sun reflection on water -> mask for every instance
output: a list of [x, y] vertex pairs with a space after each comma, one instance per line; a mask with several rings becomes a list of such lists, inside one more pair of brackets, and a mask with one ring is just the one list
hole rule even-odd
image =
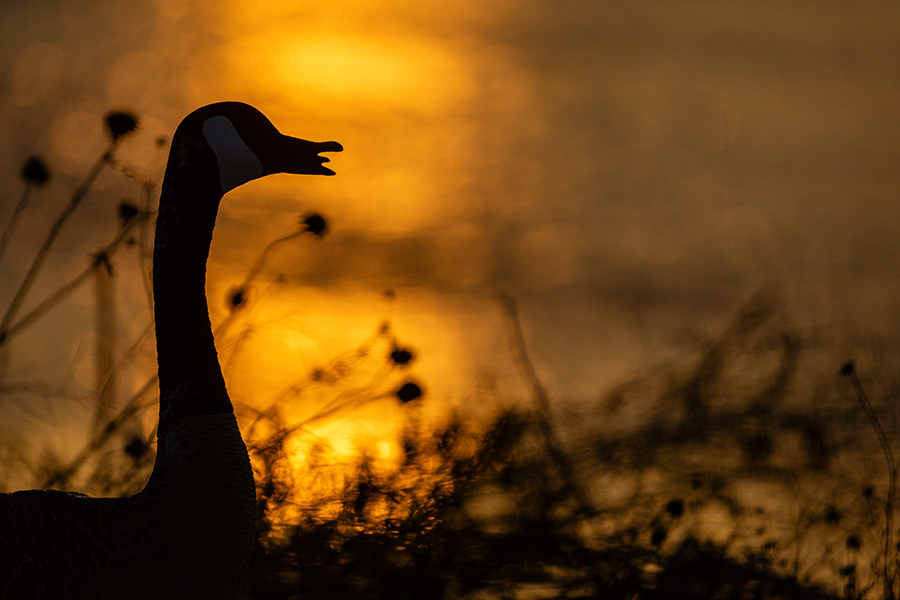
[[370, 114], [392, 110], [433, 115], [457, 108], [472, 100], [475, 93], [464, 56], [456, 49], [424, 34], [420, 30], [381, 21], [377, 18], [355, 23], [363, 8], [357, 5], [329, 6], [329, 20], [311, 16], [291, 2], [271, 3], [262, 11], [245, 3], [236, 3], [222, 14], [224, 32], [240, 31], [240, 35], [231, 35], [224, 51], [226, 74], [235, 83], [253, 82], [261, 94], [276, 99], [295, 103], [300, 100], [310, 107], [339, 105], [343, 109], [354, 108]]
[[416, 110], [425, 113], [441, 112], [457, 106], [471, 98], [472, 92], [463, 74], [464, 70], [459, 58], [440, 46], [418, 39], [393, 37], [389, 39], [362, 35], [352, 38], [327, 32], [299, 39], [290, 36], [276, 43], [273, 49], [276, 82], [287, 94], [320, 99], [324, 102], [363, 105], [369, 110], [386, 109]]

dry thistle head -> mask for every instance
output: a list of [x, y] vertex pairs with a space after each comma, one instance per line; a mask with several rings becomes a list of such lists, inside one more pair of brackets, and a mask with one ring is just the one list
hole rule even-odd
[[247, 291], [244, 286], [238, 286], [230, 290], [227, 297], [227, 304], [231, 312], [235, 312], [244, 306], [247, 301]]
[[105, 118], [105, 124], [109, 135], [114, 142], [132, 133], [138, 128], [139, 122], [137, 117], [131, 113], [123, 111], [110, 111]]
[[405, 382], [400, 388], [395, 391], [395, 394], [402, 404], [406, 404], [420, 398], [423, 394], [422, 389], [415, 382]]
[[303, 227], [303, 231], [309, 232], [318, 237], [323, 237], [327, 232], [328, 224], [324, 217], [317, 213], [308, 213], [300, 217], [300, 223]]
[[677, 518], [682, 516], [684, 512], [684, 501], [680, 499], [673, 499], [668, 502], [666, 506], [665, 511], [670, 514], [673, 518]]
[[395, 347], [392, 350], [389, 356], [389, 359], [392, 364], [396, 366], [407, 366], [415, 357], [414, 352], [406, 348]]
[[125, 453], [133, 459], [137, 460], [144, 456], [148, 452], [150, 448], [144, 439], [137, 435], [132, 435], [130, 439], [123, 449]]
[[44, 161], [39, 156], [31, 156], [26, 161], [21, 171], [20, 176], [26, 184], [41, 187], [49, 181], [50, 175], [49, 170]]
[[123, 226], [129, 223], [140, 214], [139, 208], [134, 204], [126, 200], [122, 200], [117, 207], [117, 215]]

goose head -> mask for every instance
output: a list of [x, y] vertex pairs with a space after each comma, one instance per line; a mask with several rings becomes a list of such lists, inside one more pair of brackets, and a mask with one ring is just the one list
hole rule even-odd
[[[195, 178], [205, 170], [217, 180], [219, 191], [223, 194], [251, 180], [277, 173], [320, 175], [335, 175], [334, 171], [324, 166], [330, 160], [318, 154], [325, 152], [340, 152], [344, 148], [337, 142], [313, 142], [281, 134], [265, 115], [250, 105], [238, 102], [220, 102], [203, 107], [186, 116], [174, 134], [170, 158], [177, 164], [190, 167]], [[199, 165], [194, 161], [202, 161], [203, 165]]]
[[240, 102], [222, 102], [201, 107], [184, 118], [173, 135], [169, 158], [161, 191], [154, 249], [153, 281], [160, 388], [160, 432], [183, 416], [232, 412], [232, 406], [227, 394], [219, 365], [211, 331], [205, 287], [206, 264], [220, 201], [225, 193], [249, 181], [275, 173], [334, 175], [332, 170], [323, 165], [330, 160], [319, 153], [342, 151], [338, 142], [313, 142], [284, 135], [257, 109]]

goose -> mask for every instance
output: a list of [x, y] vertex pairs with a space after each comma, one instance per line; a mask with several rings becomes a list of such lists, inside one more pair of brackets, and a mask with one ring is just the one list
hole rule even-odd
[[201, 107], [184, 118], [174, 133], [161, 191], [153, 256], [153, 286], [159, 381], [158, 447], [154, 468], [143, 490], [128, 498], [96, 498], [54, 490], [34, 490], [0, 494], [0, 598], [95, 599], [234, 599], [239, 596], [253, 543], [255, 512], [255, 486], [250, 462], [225, 385], [214, 344], [205, 291], [205, 272], [218, 206], [224, 194], [248, 181], [276, 173], [335, 175], [318, 153], [342, 151], [338, 142], [312, 142], [282, 135], [260, 111], [245, 103], [225, 102]]

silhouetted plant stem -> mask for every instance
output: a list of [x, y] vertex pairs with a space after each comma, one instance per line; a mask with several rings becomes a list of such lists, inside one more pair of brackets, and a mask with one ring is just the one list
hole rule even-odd
[[115, 350], [117, 333], [115, 313], [114, 286], [114, 270], [109, 254], [103, 253], [96, 258], [97, 267], [93, 269], [94, 274], [96, 343], [95, 359], [95, 381], [98, 392], [95, 405], [92, 428], [95, 432], [104, 426], [109, 417], [109, 412], [116, 404], [115, 391], [116, 387]]
[[2, 258], [23, 211], [28, 202], [32, 189], [44, 186], [49, 181], [50, 173], [44, 161], [39, 156], [32, 156], [25, 162], [19, 176], [25, 183], [22, 196], [12, 214], [0, 239], [0, 260]]
[[893, 553], [893, 513], [896, 496], [898, 473], [898, 468], [885, 432], [880, 420], [863, 387], [852, 362], [847, 362], [842, 369], [842, 374], [849, 378], [857, 397], [879, 440], [889, 471], [888, 493], [885, 503], [884, 562], [883, 568], [884, 596], [885, 600], [894, 600], [896, 596], [894, 590], [897, 573], [897, 567], [890, 569]]
[[117, 139], [113, 139], [107, 149], [96, 162], [82, 183], [75, 191], [72, 197], [50, 229], [44, 241], [38, 251], [15, 296], [9, 306], [0, 324], [0, 343], [5, 342], [10, 325], [17, 315], [22, 305], [47, 257], [52, 246], [63, 226], [79, 205], [93, 184], [103, 167], [112, 160], [112, 154], [117, 144]]
[[[393, 392], [378, 393], [374, 392], [387, 378], [390, 372], [389, 368], [377, 370], [366, 384], [352, 389], [340, 394], [308, 417], [288, 428], [283, 428], [279, 438], [279, 442], [296, 432], [302, 430], [315, 423], [335, 416], [345, 411], [355, 410], [373, 402], [386, 399], [394, 395]], [[281, 405], [289, 399], [298, 395], [309, 385], [310, 380], [309, 376], [305, 376], [298, 381], [288, 386], [278, 393], [268, 404], [266, 408], [258, 411], [250, 426], [251, 433], [257, 424], [264, 419], [270, 418], [275, 408]], [[364, 355], [358, 351], [357, 356]]]
[[[259, 256], [238, 288], [239, 292], [243, 294], [245, 299], [250, 286], [265, 266], [275, 248], [283, 243], [293, 239], [307, 232], [307, 230], [299, 230], [281, 237], [268, 244]], [[233, 303], [231, 312], [219, 323], [215, 330], [215, 336], [222, 336], [228, 329], [235, 319], [239, 309], [243, 307], [243, 303], [237, 304]]]
[[37, 320], [57, 305], [75, 290], [99, 268], [104, 268], [106, 258], [112, 254], [127, 238], [132, 229], [140, 222], [146, 220], [146, 214], [144, 218], [137, 218], [123, 226], [112, 241], [94, 255], [94, 260], [78, 275], [72, 280], [55, 291], [38, 305], [16, 322], [0, 328], [0, 347], [6, 344], [12, 337]]
[[60, 488], [65, 486], [84, 464], [104, 446], [114, 433], [120, 430], [122, 424], [135, 415], [140, 410], [150, 405], [142, 405], [137, 403], [141, 398], [155, 388], [158, 380], [155, 374], [136, 392], [115, 419], [109, 420], [106, 425], [98, 430], [79, 453], [66, 467], [55, 472], [42, 484], [42, 488]]
[[22, 213], [28, 202], [32, 190], [34, 186], [30, 183], [26, 183], [21, 197], [12, 214], [0, 239], [0, 260], [4, 256], [6, 249], [18, 223]]
[[[138, 213], [145, 216], [152, 214], [151, 205], [159, 174], [161, 168], [165, 166], [166, 152], [168, 148], [168, 138], [160, 137], [155, 142], [156, 152], [147, 169], [147, 176], [142, 176], [131, 168], [116, 161], [110, 163], [123, 177], [139, 185], [141, 189], [141, 201]], [[150, 219], [144, 218], [141, 222], [137, 243], [139, 250], [138, 255], [141, 267], [142, 279], [151, 315], [153, 311], [152, 284], [152, 271], [149, 264], [152, 254], [150, 232]]]
[[112, 386], [115, 382], [115, 374], [121, 372], [129, 362], [131, 362], [135, 357], [139, 348], [154, 331], [154, 324], [152, 320], [149, 320], [147, 325], [143, 332], [137, 337], [121, 357], [116, 365], [111, 369], [109, 374], [99, 387], [98, 397], [102, 398], [107, 396], [108, 392], [107, 388]]
[[522, 370], [533, 392], [537, 409], [538, 423], [548, 451], [566, 485], [574, 496], [584, 514], [593, 514], [595, 511], [575, 474], [567, 454], [564, 450], [553, 425], [549, 396], [539, 378], [527, 350], [516, 301], [505, 293], [501, 298], [509, 325], [511, 347], [515, 361]]
[[269, 255], [276, 247], [305, 233], [305, 230], [300, 230], [276, 239], [266, 246], [257, 259], [253, 266], [249, 271], [243, 283], [244, 287], [248, 285], [255, 279], [265, 266], [269, 259]]

